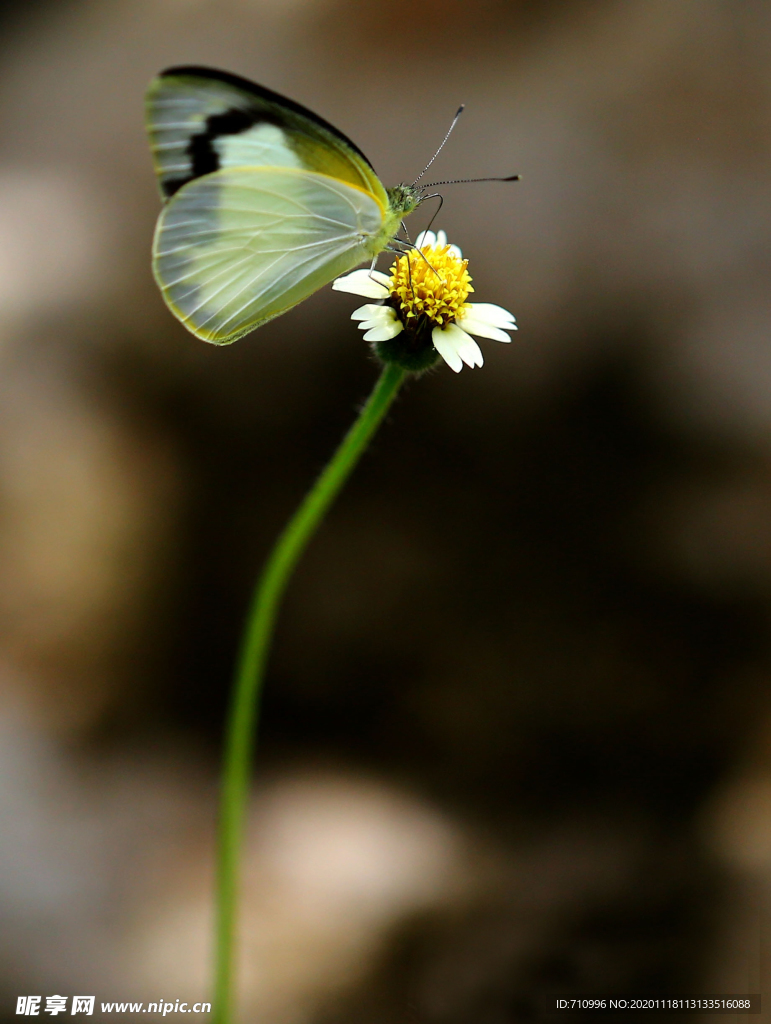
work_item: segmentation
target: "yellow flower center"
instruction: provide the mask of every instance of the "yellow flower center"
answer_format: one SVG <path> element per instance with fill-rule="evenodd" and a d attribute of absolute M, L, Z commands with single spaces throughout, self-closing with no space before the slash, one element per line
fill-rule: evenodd
<path fill-rule="evenodd" d="M 414 249 L 399 257 L 391 269 L 392 281 L 390 286 L 391 296 L 395 299 L 403 320 L 425 315 L 438 326 L 443 326 L 455 320 L 464 309 L 468 294 L 474 290 L 467 269 L 468 260 L 460 259 L 450 250 L 450 246 L 427 246 L 418 251 Z"/>

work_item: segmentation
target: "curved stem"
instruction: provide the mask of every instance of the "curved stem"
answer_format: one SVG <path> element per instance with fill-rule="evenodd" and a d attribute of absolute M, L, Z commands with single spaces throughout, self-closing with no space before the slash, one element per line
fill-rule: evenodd
<path fill-rule="evenodd" d="M 215 988 L 214 997 L 214 1024 L 230 1024 L 233 1020 L 237 915 L 240 857 L 248 799 L 252 757 L 262 679 L 279 604 L 292 572 L 305 547 L 355 466 L 394 398 L 405 376 L 405 371 L 389 363 L 383 370 L 368 400 L 332 458 L 279 537 L 270 555 L 256 587 L 246 622 L 233 688 L 231 705 L 227 724 L 220 804 L 217 876 Z"/>

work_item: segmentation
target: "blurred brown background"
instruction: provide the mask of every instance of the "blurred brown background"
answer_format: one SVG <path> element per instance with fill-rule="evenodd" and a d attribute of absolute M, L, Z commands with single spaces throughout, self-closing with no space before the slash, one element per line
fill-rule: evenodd
<path fill-rule="evenodd" d="M 520 184 L 448 186 L 440 224 L 469 258 L 478 298 L 511 308 L 522 328 L 510 347 L 486 343 L 484 369 L 433 373 L 409 386 L 302 563 L 284 605 L 268 678 L 247 866 L 243 985 L 244 1019 L 264 1024 L 498 1024 L 547 1018 L 548 993 L 769 992 L 766 900 L 771 877 L 771 359 L 769 269 L 771 261 L 771 8 L 762 0 L 505 0 L 346 3 L 339 0 L 7 0 L 2 5 L 0 180 L 0 882 L 3 1014 L 13 1018 L 17 994 L 95 993 L 98 1002 L 207 997 L 213 827 L 222 719 L 238 632 L 256 570 L 283 522 L 342 434 L 377 372 L 350 316 L 352 297 L 325 291 L 233 347 L 219 350 L 194 340 L 167 313 L 151 279 L 148 250 L 158 204 L 142 123 L 143 89 L 157 70 L 175 63 L 209 63 L 248 76 L 317 110 L 360 144 L 387 184 L 415 178 L 461 100 L 468 110 L 434 168 L 437 178 L 520 172 Z"/>

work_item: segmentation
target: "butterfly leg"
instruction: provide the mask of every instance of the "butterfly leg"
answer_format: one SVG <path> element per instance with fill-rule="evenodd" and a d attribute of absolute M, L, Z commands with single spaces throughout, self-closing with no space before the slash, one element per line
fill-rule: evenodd
<path fill-rule="evenodd" d="M 411 261 L 409 258 L 408 253 L 412 250 L 420 251 L 414 243 L 410 242 L 404 242 L 398 238 L 394 238 L 387 248 L 399 257 L 406 256 L 409 281 L 413 302 L 415 302 L 416 298 L 412 280 L 411 267 Z M 404 248 L 396 248 L 393 244 L 394 242 Z"/>
<path fill-rule="evenodd" d="M 439 198 L 439 204 L 436 210 L 432 216 L 426 229 L 426 232 L 431 230 L 432 226 L 440 212 L 444 201 L 442 194 L 437 193 L 426 196 L 425 199 Z"/>
<path fill-rule="evenodd" d="M 426 264 L 437 277 L 442 280 L 441 276 L 438 271 L 434 268 L 420 248 L 415 243 L 411 243 L 404 242 L 398 239 L 391 240 L 405 247 L 401 250 L 393 248 L 392 244 L 387 247 L 390 251 L 398 253 L 400 255 L 406 255 L 407 251 L 414 250 Z"/>
<path fill-rule="evenodd" d="M 375 254 L 372 259 L 371 264 L 369 271 L 369 275 L 370 279 L 374 281 L 374 272 L 379 254 Z"/>
<path fill-rule="evenodd" d="M 417 302 L 416 301 L 414 287 L 412 279 L 411 266 L 411 260 L 407 256 L 408 271 L 410 290 L 411 290 L 413 303 Z"/>

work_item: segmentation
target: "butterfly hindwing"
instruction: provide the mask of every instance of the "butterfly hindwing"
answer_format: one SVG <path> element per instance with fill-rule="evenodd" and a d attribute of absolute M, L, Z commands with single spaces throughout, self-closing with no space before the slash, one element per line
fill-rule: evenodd
<path fill-rule="evenodd" d="M 371 192 L 384 207 L 388 203 L 383 187 L 365 156 L 346 136 L 310 111 L 279 95 L 239 77 L 211 69 L 192 67 L 177 67 L 164 72 L 153 81 L 147 95 L 147 125 L 162 195 L 167 199 L 190 181 L 220 170 L 241 166 L 265 166 L 303 169 L 322 173 Z"/>
<path fill-rule="evenodd" d="M 192 180 L 179 189 L 161 212 L 154 240 L 154 273 L 170 309 L 198 337 L 217 344 L 228 344 L 281 313 L 369 257 L 366 241 L 382 229 L 384 209 L 370 192 L 333 177 L 296 168 L 264 167 L 224 168 Z"/>

